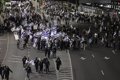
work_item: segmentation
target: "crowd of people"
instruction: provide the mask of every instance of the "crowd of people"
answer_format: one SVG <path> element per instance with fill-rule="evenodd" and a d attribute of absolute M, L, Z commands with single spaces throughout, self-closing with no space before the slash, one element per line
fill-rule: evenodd
<path fill-rule="evenodd" d="M 56 49 L 62 49 L 60 50 L 67 49 L 84 49 L 85 51 L 85 48 L 94 45 L 98 45 L 108 47 L 112 47 L 114 51 L 120 49 L 120 37 L 119 16 L 115 15 L 111 16 L 109 14 L 95 15 L 90 15 L 82 14 L 78 11 L 77 7 L 69 3 L 65 2 L 56 1 L 52 1 L 44 0 L 46 1 L 43 8 L 42 7 L 43 12 L 41 13 L 36 13 L 34 9 L 31 2 L 21 6 L 17 6 L 15 9 L 9 12 L 8 12 L 7 16 L 10 16 L 5 19 L 4 21 L 4 25 L 8 27 L 6 28 L 11 28 L 12 26 L 12 31 L 17 33 L 18 37 L 19 37 L 17 45 L 19 49 L 22 43 L 22 45 L 23 49 L 27 47 L 28 44 L 39 50 L 45 50 L 45 53 L 48 54 L 48 58 L 51 51 L 53 51 L 53 53 L 56 53 Z M 88 28 L 86 29 L 79 26 L 75 26 L 74 23 L 81 24 L 87 24 L 91 23 L 93 25 L 91 26 L 87 26 Z"/>
<path fill-rule="evenodd" d="M 35 66 L 35 68 L 36 72 L 40 74 L 41 73 L 49 73 L 50 72 L 49 68 L 50 66 L 50 62 L 48 58 L 46 57 L 42 59 L 41 59 L 37 57 L 36 57 L 34 61 L 30 61 L 29 59 L 30 58 L 25 56 L 22 58 L 23 66 L 24 67 L 27 74 L 27 78 L 30 79 L 30 74 L 32 73 L 31 64 Z M 58 57 L 56 60 L 56 70 L 58 70 L 59 72 L 60 67 L 62 64 L 61 59 Z"/>
<path fill-rule="evenodd" d="M 76 48 L 81 49 L 82 47 L 85 51 L 86 46 L 91 47 L 94 45 L 98 45 L 99 46 L 113 48 L 113 52 L 115 53 L 115 51 L 120 50 L 120 25 L 119 20 L 120 22 L 120 18 L 119 14 L 116 13 L 118 12 L 111 13 L 114 15 L 112 15 L 109 13 L 102 14 L 96 15 L 80 14 L 76 7 L 68 5 L 68 7 L 66 7 L 66 3 L 55 1 L 50 1 L 52 2 L 47 2 L 45 7 L 44 8 L 46 13 L 50 16 L 57 17 L 58 19 L 58 21 L 63 21 L 64 24 L 62 24 L 62 31 L 65 32 L 68 37 L 68 44 L 69 48 Z M 87 25 L 88 29 L 79 27 L 82 25 L 77 26 L 73 26 L 72 22 L 80 24 L 85 23 L 83 24 L 87 24 L 91 23 L 92 25 L 88 26 Z M 63 38 L 63 42 L 67 43 L 65 42 Z"/>
<path fill-rule="evenodd" d="M 111 48 L 114 54 L 117 50 L 120 50 L 120 25 L 119 20 L 120 22 L 120 17 L 116 14 L 112 16 L 108 14 L 96 15 L 90 15 L 82 14 L 78 11 L 77 7 L 71 4 L 71 3 L 56 1 L 51 1 L 45 0 L 45 3 L 43 8 L 41 9 L 44 11 L 40 13 L 35 11 L 31 2 L 31 1 L 28 2 L 23 5 L 17 6 L 19 5 L 14 6 L 11 11 L 7 10 L 5 11 L 4 24 L 0 24 L 0 33 L 2 33 L 5 31 L 9 32 L 12 31 L 16 35 L 18 36 L 17 47 L 20 49 L 26 49 L 29 45 L 36 49 L 45 51 L 45 58 L 43 59 L 36 58 L 34 61 L 36 72 L 41 73 L 45 72 L 48 73 L 50 64 L 49 59 L 51 55 L 55 58 L 57 57 L 56 54 L 57 50 L 80 49 L 81 49 L 85 50 L 87 46 L 91 48 L 95 46 L 94 45 Z M 23 64 L 23 66 L 25 69 L 27 73 L 27 77 L 29 78 L 29 76 L 32 71 L 29 62 L 31 61 L 26 56 L 22 58 Z M 0 73 L 3 80 L 5 75 L 5 79 L 9 80 L 9 72 L 12 72 L 9 67 L 5 66 L 1 66 L 0 69 Z M 59 70 L 60 66 L 62 63 L 59 57 L 56 60 L 56 69 Z M 83 24 L 87 24 L 91 23 L 93 25 L 91 26 L 87 26 L 87 29 L 83 27 L 82 29 L 80 26 L 81 22 Z M 75 26 L 74 24 L 79 24 L 79 26 Z"/>

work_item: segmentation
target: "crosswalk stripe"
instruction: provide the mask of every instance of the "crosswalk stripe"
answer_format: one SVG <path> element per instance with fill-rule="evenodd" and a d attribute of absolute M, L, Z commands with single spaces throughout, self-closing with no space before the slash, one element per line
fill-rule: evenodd
<path fill-rule="evenodd" d="M 22 58 L 22 56 L 11 55 L 13 56 L 11 57 Z"/>
<path fill-rule="evenodd" d="M 6 39 L 0 39 L 1 40 L 8 40 Z"/>
<path fill-rule="evenodd" d="M 70 58 L 68 54 L 69 53 L 64 52 L 66 53 L 62 54 L 59 52 L 58 53 L 59 58 L 60 57 L 62 61 L 62 65 L 59 72 L 57 72 L 57 80 L 73 80 L 72 67 L 70 63 L 69 62 L 69 58 Z M 55 59 L 54 62 L 55 63 Z M 56 66 L 57 65 L 55 65 L 55 66 Z"/>
<path fill-rule="evenodd" d="M 23 63 L 20 61 L 11 61 L 9 60 L 8 62 L 19 63 Z"/>
<path fill-rule="evenodd" d="M 8 58 L 8 60 L 17 60 L 22 61 L 22 59 L 20 58 Z"/>

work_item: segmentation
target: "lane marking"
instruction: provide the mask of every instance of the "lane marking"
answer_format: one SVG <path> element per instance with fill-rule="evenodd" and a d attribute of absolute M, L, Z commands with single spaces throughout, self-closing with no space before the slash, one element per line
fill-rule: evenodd
<path fill-rule="evenodd" d="M 112 52 L 113 54 L 117 54 L 116 53 L 113 49 Z"/>
<path fill-rule="evenodd" d="M 82 60 L 86 60 L 86 58 L 84 57 L 79 58 Z"/>
<path fill-rule="evenodd" d="M 104 77 L 104 73 L 102 69 L 101 72 Z"/>
<path fill-rule="evenodd" d="M 68 69 L 70 70 L 66 72 L 70 72 L 68 74 L 66 73 L 62 73 L 58 71 L 57 72 L 56 65 L 55 59 L 53 59 L 55 67 L 57 80 L 62 79 L 70 78 L 68 79 L 73 80 L 73 76 L 72 65 L 70 54 L 68 49 L 67 52 L 66 52 L 68 56 L 69 66 L 70 69 Z M 66 67 L 62 67 L 61 65 L 61 69 L 63 68 L 67 68 Z M 69 74 L 69 77 L 64 76 L 67 75 L 68 75 Z M 63 62 L 63 61 L 62 60 L 62 62 Z M 61 74 L 62 74 L 62 75 L 61 76 Z"/>
<path fill-rule="evenodd" d="M 6 39 L 0 39 L 1 40 L 8 40 Z"/>
<path fill-rule="evenodd" d="M 92 57 L 95 58 L 95 56 L 96 55 L 92 54 Z"/>
<path fill-rule="evenodd" d="M 19 63 L 23 63 L 20 61 L 16 61 L 8 60 L 7 62 Z"/>
<path fill-rule="evenodd" d="M 26 76 L 25 79 L 26 80 L 27 80 Z"/>
<path fill-rule="evenodd" d="M 9 58 L 9 60 L 20 60 L 21 61 L 23 59 L 19 58 Z"/>
<path fill-rule="evenodd" d="M 8 38 L 7 43 L 7 47 L 5 56 L 2 63 L 3 65 L 4 63 L 8 53 L 9 43 L 10 42 L 9 39 L 9 34 L 7 34 L 7 40 Z"/>
<path fill-rule="evenodd" d="M 111 57 L 106 57 L 105 55 L 104 59 L 107 60 L 111 59 L 109 58 Z"/>
<path fill-rule="evenodd" d="M 69 71 L 71 71 L 71 75 L 72 79 L 70 80 L 73 80 L 73 69 L 72 71 L 73 67 L 72 69 L 72 63 L 69 51 L 68 49 L 67 53 L 69 58 L 71 70 Z"/>
<path fill-rule="evenodd" d="M 59 79 L 59 75 L 57 70 L 56 67 L 56 63 L 54 58 L 53 60 L 55 67 L 56 74 L 57 78 L 57 80 Z"/>
<path fill-rule="evenodd" d="M 24 58 L 22 56 L 12 55 L 13 58 Z"/>

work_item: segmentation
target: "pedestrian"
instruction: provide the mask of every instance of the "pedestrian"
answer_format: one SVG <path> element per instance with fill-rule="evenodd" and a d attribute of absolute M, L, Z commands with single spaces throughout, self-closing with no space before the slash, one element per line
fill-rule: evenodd
<path fill-rule="evenodd" d="M 43 70 L 43 60 L 40 60 L 39 58 L 39 74 L 41 72 L 42 74 Z"/>
<path fill-rule="evenodd" d="M 10 71 L 12 73 L 14 72 L 7 66 L 6 65 L 4 71 L 5 77 L 6 78 L 4 79 L 9 80 L 9 75 Z"/>
<path fill-rule="evenodd" d="M 3 68 L 0 64 L 0 71 L 1 79 L 3 80 L 4 79 L 3 76 Z"/>
<path fill-rule="evenodd" d="M 38 58 L 36 57 L 34 61 L 36 72 L 38 72 L 38 68 L 39 62 Z"/>
<path fill-rule="evenodd" d="M 5 65 L 3 66 L 1 66 L 2 73 L 1 74 L 2 79 L 5 79 Z"/>
<path fill-rule="evenodd" d="M 48 48 L 48 58 L 50 58 L 51 50 L 52 49 Z"/>
<path fill-rule="evenodd" d="M 23 48 L 26 48 L 28 43 L 29 37 L 29 35 L 26 35 L 24 41 Z"/>
<path fill-rule="evenodd" d="M 37 45 L 37 49 L 40 50 L 40 38 L 38 38 Z"/>
<path fill-rule="evenodd" d="M 59 72 L 60 67 L 62 64 L 61 59 L 58 57 L 56 60 L 56 68 Z"/>
<path fill-rule="evenodd" d="M 26 63 L 27 58 L 25 55 L 22 59 L 23 65 L 24 68 Z"/>
<path fill-rule="evenodd" d="M 27 73 L 27 78 L 30 80 L 30 73 L 32 73 L 32 71 L 30 65 L 27 65 L 26 69 L 25 69 Z"/>
<path fill-rule="evenodd" d="M 17 47 L 19 50 L 20 41 L 18 38 L 17 43 Z"/>
<path fill-rule="evenodd" d="M 52 48 L 53 58 L 56 58 L 56 54 L 57 48 L 54 44 Z"/>
<path fill-rule="evenodd" d="M 44 59 L 45 69 L 46 73 L 50 72 L 49 71 L 50 62 L 49 62 L 48 58 L 46 58 Z"/>
<path fill-rule="evenodd" d="M 45 50 L 45 57 L 46 57 L 48 53 L 48 49 L 46 45 Z"/>
<path fill-rule="evenodd" d="M 49 41 L 47 44 L 47 50 L 48 58 L 50 58 L 51 48 L 51 43 Z"/>

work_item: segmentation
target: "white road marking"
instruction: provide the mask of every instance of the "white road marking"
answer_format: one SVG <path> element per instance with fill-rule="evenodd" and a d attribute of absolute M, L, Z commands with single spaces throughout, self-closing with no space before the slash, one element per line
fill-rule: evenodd
<path fill-rule="evenodd" d="M 7 62 L 19 63 L 23 63 L 20 61 L 18 61 L 8 60 Z"/>
<path fill-rule="evenodd" d="M 59 58 L 60 56 L 62 61 L 63 62 L 61 68 L 61 70 L 67 68 L 67 70 L 61 71 L 59 72 L 58 70 L 57 72 L 55 59 L 53 59 L 55 67 L 56 72 L 57 80 L 69 80 L 67 79 L 72 80 L 73 80 L 73 77 L 72 64 L 70 55 L 69 50 L 66 52 L 65 52 L 67 56 L 68 57 L 66 57 L 68 62 L 67 63 L 67 67 L 65 64 L 66 62 L 63 60 L 67 60 L 66 59 L 62 59 L 63 55 L 61 54 L 59 54 Z M 68 70 L 68 68 L 69 68 L 69 69 Z"/>
<path fill-rule="evenodd" d="M 104 77 L 104 73 L 102 69 L 101 72 Z"/>
<path fill-rule="evenodd" d="M 13 56 L 11 57 L 18 58 L 22 58 L 22 56 L 11 55 Z"/>
<path fill-rule="evenodd" d="M 95 58 L 94 54 L 92 54 L 92 57 Z"/>
<path fill-rule="evenodd" d="M 27 80 L 26 76 L 25 79 L 26 80 Z"/>
<path fill-rule="evenodd" d="M 113 54 L 115 54 L 115 52 L 116 51 L 112 50 Z"/>
<path fill-rule="evenodd" d="M 9 58 L 9 60 L 17 60 L 21 61 L 23 59 L 21 58 Z"/>
<path fill-rule="evenodd" d="M 55 60 L 54 58 L 53 60 L 55 67 L 57 79 L 58 80 L 59 75 L 58 74 L 58 70 L 57 72 Z"/>
<path fill-rule="evenodd" d="M 6 35 L 8 36 L 7 39 L 8 37 L 7 46 L 6 53 L 2 63 L 3 65 L 6 58 L 8 53 L 9 43 L 10 42 L 9 39 L 9 34 Z"/>
<path fill-rule="evenodd" d="M 68 53 L 67 51 L 69 59 L 70 63 L 71 71 L 72 76 L 71 74 L 72 78 L 71 80 L 73 80 L 73 69 L 72 71 L 73 67 L 72 69 L 72 63 L 69 51 L 68 49 Z"/>
<path fill-rule="evenodd" d="M 109 60 L 111 58 L 109 57 L 104 57 L 104 59 Z"/>
<path fill-rule="evenodd" d="M 82 60 L 83 60 L 87 59 L 84 57 L 79 58 Z"/>

